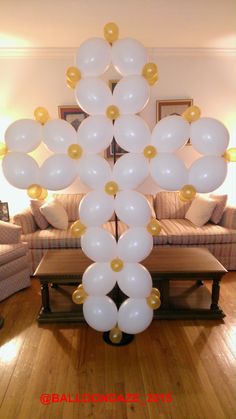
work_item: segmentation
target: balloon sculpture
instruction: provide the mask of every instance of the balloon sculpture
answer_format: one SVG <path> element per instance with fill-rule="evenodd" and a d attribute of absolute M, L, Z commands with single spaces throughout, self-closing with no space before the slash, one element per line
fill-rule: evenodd
<path fill-rule="evenodd" d="M 147 124 L 138 114 L 147 105 L 150 94 L 150 87 L 158 80 L 157 65 L 148 61 L 146 49 L 138 41 L 128 38 L 118 40 L 118 27 L 113 23 L 108 23 L 104 29 L 104 38 L 92 38 L 84 42 L 77 51 L 76 65 L 67 69 L 67 85 L 74 89 L 76 102 L 89 116 L 82 122 L 77 131 L 67 122 L 59 119 L 51 120 L 46 109 L 38 107 L 35 111 L 35 120 L 27 119 L 19 120 L 10 125 L 5 134 L 5 144 L 0 145 L 0 154 L 3 158 L 3 172 L 9 183 L 18 188 L 27 189 L 29 196 L 34 199 L 45 199 L 48 190 L 59 190 L 67 187 L 78 177 L 92 190 L 80 201 L 79 218 L 71 227 L 72 234 L 81 238 L 81 246 L 84 253 L 95 262 L 83 273 L 82 283 L 74 292 L 72 297 L 75 304 L 83 304 L 84 318 L 90 326 L 99 331 L 110 331 L 110 340 L 117 344 L 122 340 L 122 333 L 135 334 L 143 331 L 151 324 L 154 309 L 160 308 L 160 292 L 152 286 L 151 274 L 140 262 L 151 253 L 153 245 L 153 236 L 160 233 L 160 224 L 152 215 L 150 205 L 144 196 L 135 190 L 150 174 L 160 188 L 168 190 L 179 190 L 179 198 L 184 201 L 193 199 L 196 192 L 207 193 L 213 191 L 223 183 L 227 173 L 227 162 L 236 160 L 235 148 L 227 150 L 229 135 L 225 125 L 212 118 L 200 118 L 200 109 L 196 106 L 189 107 L 181 116 L 173 115 L 160 120 L 151 132 Z M 174 153 L 186 144 L 190 137 L 192 145 L 202 156 L 187 169 L 183 161 Z M 113 138 L 127 153 L 119 158 L 112 169 L 109 164 L 100 154 L 111 144 Z M 118 218 L 130 227 L 117 239 L 101 226 L 112 217 L 114 211 Z M 53 154 L 39 167 L 36 161 L 28 154 L 37 148 L 42 140 Z M 122 77 L 115 87 L 113 93 L 101 78 L 111 64 Z M 127 297 L 118 310 L 114 301 L 107 296 L 116 284 Z"/>

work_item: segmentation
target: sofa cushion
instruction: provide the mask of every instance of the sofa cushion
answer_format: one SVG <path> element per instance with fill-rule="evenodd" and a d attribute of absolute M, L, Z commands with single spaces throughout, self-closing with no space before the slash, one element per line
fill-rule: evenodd
<path fill-rule="evenodd" d="M 185 215 L 187 211 L 191 204 L 191 202 L 184 202 L 179 199 L 179 197 L 178 192 L 161 191 L 156 194 L 154 205 L 157 219 L 161 220 L 162 219 L 178 219 L 185 218 Z"/>
<path fill-rule="evenodd" d="M 199 244 L 222 243 L 236 243 L 236 230 L 231 230 L 221 226 L 209 223 L 201 227 L 197 227 L 189 221 L 185 219 L 179 219 L 177 220 L 162 220 L 161 223 L 163 229 L 167 234 L 167 239 L 169 244 L 179 244 L 183 245 L 194 244 L 201 245 Z"/>
<path fill-rule="evenodd" d="M 40 207 L 40 211 L 46 219 L 54 228 L 62 230 L 67 230 L 68 226 L 68 217 L 67 213 L 65 209 L 61 203 L 57 201 L 49 201 L 44 204 Z"/>
<path fill-rule="evenodd" d="M 214 209 L 216 205 L 216 201 L 205 198 L 207 197 L 201 196 L 199 195 L 193 200 L 185 216 L 185 218 L 192 222 L 196 226 L 200 227 L 207 223 L 210 219 Z"/>
<path fill-rule="evenodd" d="M 67 213 L 69 222 L 74 221 L 76 221 L 79 217 L 79 205 L 81 200 L 84 196 L 85 194 L 80 193 L 82 194 L 53 194 L 54 199 L 62 204 L 65 209 Z"/>
<path fill-rule="evenodd" d="M 162 228 L 161 230 L 159 234 L 159 235 L 153 237 L 153 244 L 168 244 L 168 240 L 167 235 L 164 229 Z M 125 232 L 129 227 L 129 226 L 124 223 L 119 221 L 118 226 L 119 236 Z M 160 223 L 162 227 L 162 220 Z M 112 233 L 111 229 L 110 230 Z M 110 222 L 109 224 L 111 224 Z M 114 232 L 113 233 L 114 235 Z"/>
<path fill-rule="evenodd" d="M 10 262 L 27 254 L 27 245 L 22 243 L 18 243 L 16 244 L 1 244 L 0 247 L 0 266 L 2 265 Z"/>
<path fill-rule="evenodd" d="M 37 225 L 40 229 L 45 229 L 48 227 L 49 223 L 40 211 L 40 209 L 45 202 L 44 201 L 32 200 L 30 202 L 30 208 L 33 216 Z"/>
<path fill-rule="evenodd" d="M 216 200 L 216 205 L 211 216 L 210 221 L 214 223 L 214 224 L 218 224 L 220 221 L 223 215 L 224 211 L 226 207 L 227 199 L 227 195 L 212 195 L 211 193 L 210 198 L 213 199 L 215 202 Z"/>
<path fill-rule="evenodd" d="M 74 223 L 69 223 L 69 228 L 66 230 L 60 230 L 50 227 L 45 230 L 38 230 L 32 234 L 23 235 L 21 239 L 29 243 L 28 244 L 30 249 L 40 249 L 63 248 L 76 248 L 80 247 L 80 238 L 73 237 L 70 231 L 70 226 Z M 111 233 L 115 235 L 115 222 L 110 222 L 103 225 L 104 228 L 108 229 Z"/>
<path fill-rule="evenodd" d="M 13 275 L 29 267 L 29 263 L 28 256 L 24 255 L 20 257 L 2 265 L 0 265 L 0 281 L 12 276 Z"/>

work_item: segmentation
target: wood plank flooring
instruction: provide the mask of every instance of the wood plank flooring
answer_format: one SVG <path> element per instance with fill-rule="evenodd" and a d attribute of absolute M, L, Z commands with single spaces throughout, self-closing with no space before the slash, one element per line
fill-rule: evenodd
<path fill-rule="evenodd" d="M 104 343 L 101 333 L 94 331 L 85 324 L 60 324 L 38 325 L 36 319 L 40 306 L 40 292 L 37 280 L 32 280 L 32 287 L 12 296 L 0 304 L 0 312 L 5 320 L 4 325 L 0 332 L 0 419 L 86 419 L 147 419 L 163 418 L 186 419 L 233 419 L 236 414 L 236 381 L 235 366 L 236 344 L 236 306 L 235 302 L 236 286 L 236 272 L 225 274 L 221 287 L 220 304 L 227 317 L 223 321 L 217 320 L 192 321 L 188 320 L 155 320 L 146 332 L 136 336 L 132 343 L 124 347 L 113 347 Z M 139 402 L 119 402 L 109 403 L 92 401 L 75 403 L 76 393 L 81 400 L 82 394 L 90 395 L 95 394 L 138 394 Z M 40 402 L 40 394 L 65 394 L 71 402 L 52 403 L 45 405 Z M 149 394 L 171 394 L 173 402 L 146 402 Z"/>

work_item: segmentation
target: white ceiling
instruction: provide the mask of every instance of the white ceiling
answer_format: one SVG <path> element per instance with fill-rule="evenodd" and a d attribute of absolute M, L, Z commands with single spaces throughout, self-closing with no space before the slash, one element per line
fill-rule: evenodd
<path fill-rule="evenodd" d="M 146 47 L 191 48 L 236 48 L 236 0 L 0 0 L 0 47 L 78 47 L 85 39 L 95 36 L 103 36 L 103 26 L 110 21 L 116 22 L 120 30 L 120 37 L 132 37 L 142 42 Z"/>

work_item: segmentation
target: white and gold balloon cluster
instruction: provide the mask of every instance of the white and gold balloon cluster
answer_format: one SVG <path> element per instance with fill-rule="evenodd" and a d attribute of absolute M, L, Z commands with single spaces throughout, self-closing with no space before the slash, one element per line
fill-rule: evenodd
<path fill-rule="evenodd" d="M 222 123 L 212 118 L 200 118 L 200 110 L 195 105 L 189 108 L 181 115 L 168 116 L 157 123 L 152 132 L 139 114 L 149 101 L 151 87 L 158 79 L 156 64 L 148 62 L 146 49 L 138 41 L 128 38 L 118 40 L 118 27 L 113 23 L 108 23 L 104 29 L 104 38 L 92 38 L 84 42 L 79 48 L 76 55 L 76 65 L 67 69 L 67 85 L 74 89 L 76 102 L 89 115 L 80 125 L 77 132 L 68 122 L 60 119 L 51 120 L 46 109 L 38 107 L 35 111 L 35 120 L 29 119 L 19 120 L 10 125 L 5 134 L 5 144 L 0 144 L 0 154 L 3 158 L 3 172 L 8 181 L 15 187 L 27 190 L 29 196 L 35 199 L 45 199 L 48 190 L 60 190 L 70 186 L 77 177 L 92 190 L 82 199 L 79 210 L 79 220 L 74 223 L 71 230 L 73 235 L 81 237 L 81 245 L 84 253 L 95 262 L 84 273 L 81 284 L 72 296 L 75 303 L 83 303 L 84 317 L 90 326 L 100 331 L 111 331 L 110 337 L 116 344 L 122 339 L 122 332 L 134 334 L 145 330 L 152 320 L 153 310 L 160 307 L 160 296 L 158 290 L 153 288 L 150 274 L 140 262 L 150 254 L 153 246 L 153 236 L 160 233 L 160 224 L 153 218 L 149 204 L 145 197 L 136 190 L 150 174 L 160 188 L 168 190 L 179 190 L 179 196 L 183 201 L 193 199 L 196 192 L 207 193 L 213 191 L 223 183 L 227 172 L 227 162 L 236 160 L 235 148 L 227 150 L 229 139 L 228 131 Z M 193 147 L 202 155 L 188 169 L 176 152 L 186 144 L 189 138 Z M 118 159 L 112 168 L 101 154 L 111 143 L 113 138 L 127 153 Z M 119 219 L 130 227 L 120 236 L 117 242 L 112 234 L 101 226 L 112 218 L 114 211 Z M 121 78 L 112 92 L 102 77 L 110 65 L 114 66 Z M 42 141 L 52 153 L 40 167 L 30 153 L 38 148 Z M 113 300 L 106 295 L 114 288 L 116 283 L 127 297 L 118 310 Z"/>

